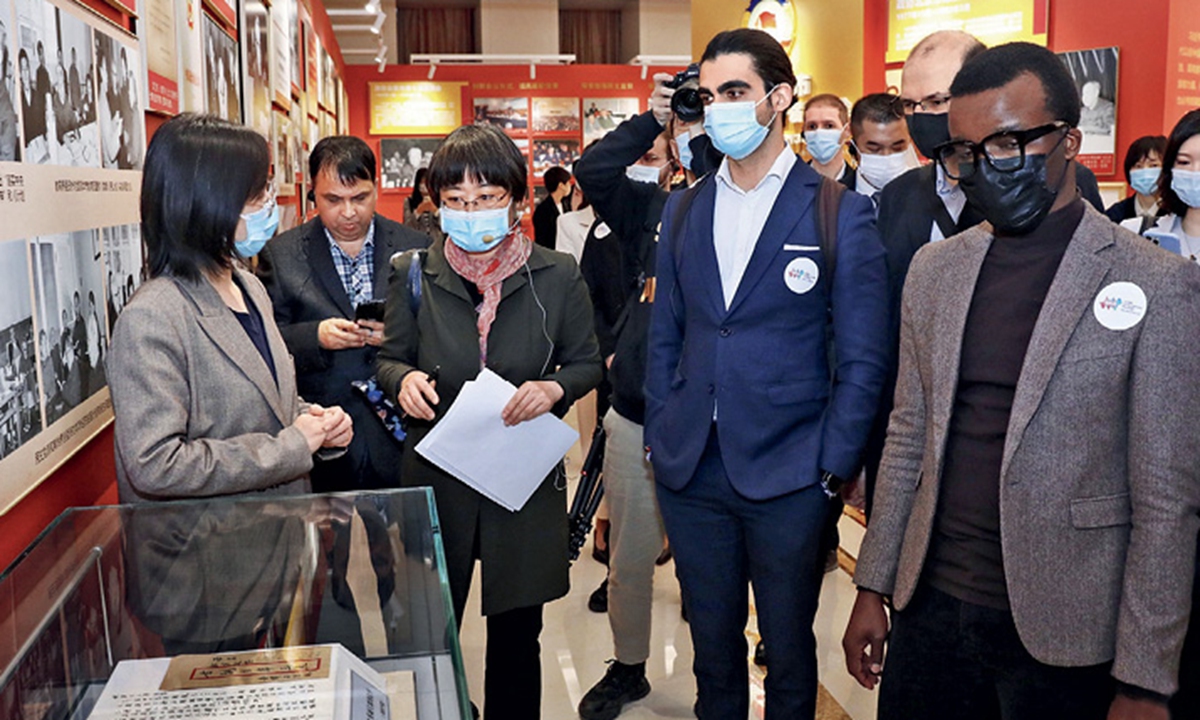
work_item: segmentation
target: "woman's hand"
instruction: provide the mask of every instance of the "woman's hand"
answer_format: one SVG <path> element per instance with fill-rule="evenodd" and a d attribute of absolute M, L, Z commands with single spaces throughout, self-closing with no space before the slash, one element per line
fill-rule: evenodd
<path fill-rule="evenodd" d="M 502 411 L 502 419 L 506 426 L 513 426 L 522 422 L 533 419 L 550 410 L 563 396 L 565 391 L 557 381 L 527 381 L 521 385 Z"/>
<path fill-rule="evenodd" d="M 342 448 L 347 446 L 353 438 L 353 427 L 352 418 L 340 406 L 326 407 L 320 416 L 323 421 L 326 437 L 321 447 L 332 448 Z M 310 413 L 314 412 L 310 407 Z"/>
<path fill-rule="evenodd" d="M 414 370 L 403 377 L 398 397 L 398 401 L 403 411 L 408 415 L 420 419 L 432 421 L 435 417 L 435 413 L 431 405 L 436 405 L 440 402 L 436 390 L 436 380 L 430 382 L 428 374 L 418 370 Z"/>
<path fill-rule="evenodd" d="M 304 413 L 298 416 L 293 423 L 293 427 L 297 428 L 303 434 L 311 454 L 315 453 L 326 441 L 325 423 L 322 416 L 310 413 Z"/>

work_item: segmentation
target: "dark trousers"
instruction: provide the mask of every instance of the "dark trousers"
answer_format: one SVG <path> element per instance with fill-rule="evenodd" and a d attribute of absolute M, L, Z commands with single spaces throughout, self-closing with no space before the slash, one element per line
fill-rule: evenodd
<path fill-rule="evenodd" d="M 815 639 L 812 628 L 819 592 L 818 547 L 829 502 L 818 485 L 765 501 L 752 501 L 737 494 L 726 475 L 714 429 L 693 478 L 681 492 L 657 486 L 661 513 L 671 542 L 694 647 L 694 667 L 702 717 L 706 720 L 745 719 L 749 708 L 748 651 L 744 632 L 748 613 L 747 581 L 753 585 L 760 632 L 770 650 L 770 668 L 765 680 L 767 720 L 802 720 L 814 716 L 817 680 Z"/>
<path fill-rule="evenodd" d="M 1191 614 L 1189 626 L 1182 650 L 1178 683 L 1178 691 L 1170 702 L 1171 716 L 1173 720 L 1193 720 L 1200 717 L 1200 542 L 1198 542 L 1196 567 L 1194 579 Z"/>
<path fill-rule="evenodd" d="M 1110 674 L 1111 664 L 1071 668 L 1046 665 L 1033 658 L 1020 641 L 1010 612 L 966 603 L 922 583 L 910 604 L 894 616 L 880 692 L 878 720 L 964 720 L 1104 720 L 1114 695 L 1116 685 Z"/>
<path fill-rule="evenodd" d="M 486 663 L 484 685 L 484 720 L 539 720 L 541 707 L 541 672 L 539 636 L 543 626 L 542 605 L 519 608 L 487 617 Z"/>

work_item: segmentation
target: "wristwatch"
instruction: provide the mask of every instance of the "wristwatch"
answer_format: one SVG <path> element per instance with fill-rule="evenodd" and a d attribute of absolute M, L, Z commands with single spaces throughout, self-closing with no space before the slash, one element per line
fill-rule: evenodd
<path fill-rule="evenodd" d="M 830 499 L 835 498 L 846 484 L 845 480 L 828 471 L 822 471 L 820 479 L 821 486 L 826 495 Z"/>

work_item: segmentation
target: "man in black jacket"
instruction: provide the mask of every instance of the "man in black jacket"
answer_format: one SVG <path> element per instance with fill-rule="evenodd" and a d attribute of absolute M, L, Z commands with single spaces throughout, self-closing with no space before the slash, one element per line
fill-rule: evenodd
<path fill-rule="evenodd" d="M 648 111 L 624 123 L 589 149 L 575 166 L 576 179 L 620 244 L 620 274 L 612 279 L 626 296 L 623 313 L 613 328 L 613 353 L 606 357 L 613 391 L 611 408 L 603 419 L 607 437 L 603 474 L 610 515 L 608 612 L 617 656 L 604 677 L 583 698 L 578 709 L 583 720 L 606 720 L 617 717 L 624 705 L 645 696 L 651 690 L 644 671 L 649 652 L 652 587 L 655 562 L 663 547 L 664 531 L 657 504 L 653 471 L 645 455 L 642 429 L 645 407 L 643 389 L 651 309 L 655 294 L 654 268 L 657 234 L 673 168 L 668 159 L 678 157 L 678 148 L 670 148 L 673 138 L 689 130 L 670 114 L 671 90 L 662 84 L 673 76 L 659 74 Z M 688 144 L 697 164 L 711 165 L 710 143 L 697 122 Z"/>
<path fill-rule="evenodd" d="M 360 138 L 335 135 L 318 142 L 310 156 L 310 174 L 318 217 L 271 240 L 259 255 L 259 274 L 272 300 L 276 322 L 295 361 L 299 394 L 305 399 L 326 406 L 341 406 L 352 416 L 356 433 L 344 456 L 316 465 L 311 474 L 314 491 L 323 492 L 399 486 L 401 445 L 392 438 L 363 399 L 353 396 L 350 382 L 369 379 L 375 372 L 375 357 L 383 335 L 382 314 L 368 320 L 359 306 L 386 297 L 390 257 L 407 249 L 427 247 L 429 238 L 375 213 L 377 194 L 374 153 Z"/>

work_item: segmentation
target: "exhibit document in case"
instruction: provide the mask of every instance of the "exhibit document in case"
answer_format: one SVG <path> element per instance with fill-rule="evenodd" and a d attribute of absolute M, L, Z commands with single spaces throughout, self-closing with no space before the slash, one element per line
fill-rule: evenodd
<path fill-rule="evenodd" d="M 385 679 L 342 646 L 337 644 L 123 661 L 117 665 L 89 720 L 148 720 L 164 718 L 180 720 L 392 720 Z"/>

